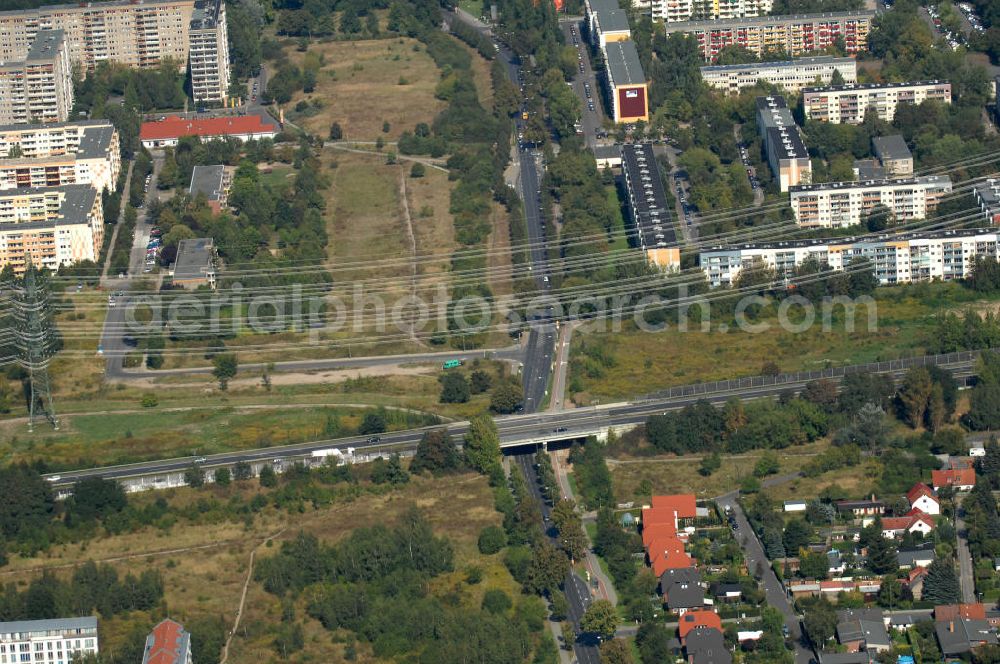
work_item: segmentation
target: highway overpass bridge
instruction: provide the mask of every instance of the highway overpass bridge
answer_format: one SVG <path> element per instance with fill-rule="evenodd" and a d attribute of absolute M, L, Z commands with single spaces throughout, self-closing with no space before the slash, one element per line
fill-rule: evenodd
<path fill-rule="evenodd" d="M 961 384 L 971 385 L 980 351 L 970 351 L 813 371 L 750 377 L 675 387 L 629 402 L 566 410 L 500 417 L 496 421 L 503 449 L 563 443 L 592 436 L 603 437 L 611 430 L 623 432 L 642 424 L 649 416 L 683 408 L 700 400 L 721 403 L 734 396 L 743 399 L 773 398 L 789 391 L 796 392 L 810 381 L 825 378 L 837 381 L 848 373 L 873 373 L 890 375 L 898 379 L 915 366 L 937 366 L 952 371 Z M 377 438 L 353 437 L 321 440 L 282 446 L 222 453 L 205 457 L 186 457 L 48 474 L 47 478 L 60 495 L 68 495 L 77 480 L 97 476 L 120 481 L 130 492 L 184 485 L 184 472 L 196 465 L 205 471 L 207 482 L 217 468 L 231 468 L 240 462 L 251 464 L 256 474 L 263 465 L 272 465 L 279 472 L 295 462 L 323 463 L 335 448 L 345 462 L 363 462 L 394 452 L 406 453 L 414 449 L 425 431 L 444 426 L 458 441 L 466 433 L 469 422 L 456 422 L 436 426 L 383 434 Z"/>

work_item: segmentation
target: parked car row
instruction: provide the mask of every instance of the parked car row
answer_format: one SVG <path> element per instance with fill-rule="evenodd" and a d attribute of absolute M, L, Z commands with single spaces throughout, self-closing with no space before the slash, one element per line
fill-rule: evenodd
<path fill-rule="evenodd" d="M 746 144 L 741 143 L 739 146 L 741 160 L 746 170 L 751 186 L 755 190 L 760 188 L 760 183 L 756 176 L 754 169 L 750 161 Z"/>
<path fill-rule="evenodd" d="M 151 272 L 156 263 L 160 253 L 162 242 L 161 237 L 162 233 L 159 228 L 154 227 L 150 233 L 151 237 L 147 244 L 146 253 L 146 258 L 144 272 L 147 273 Z"/>

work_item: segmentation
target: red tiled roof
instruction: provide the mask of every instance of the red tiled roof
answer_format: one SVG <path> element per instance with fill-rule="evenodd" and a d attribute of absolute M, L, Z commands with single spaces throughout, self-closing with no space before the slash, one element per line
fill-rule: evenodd
<path fill-rule="evenodd" d="M 696 497 L 692 494 L 678 494 L 676 495 L 667 495 L 653 496 L 651 502 L 653 510 L 658 510 L 662 509 L 676 512 L 678 518 L 694 518 L 696 515 Z"/>
<path fill-rule="evenodd" d="M 184 664 L 180 659 L 180 650 L 183 628 L 179 623 L 169 619 L 165 619 L 152 630 L 153 643 L 145 660 L 146 664 Z"/>
<path fill-rule="evenodd" d="M 651 559 L 662 554 L 673 554 L 684 553 L 684 543 L 677 538 L 670 536 L 662 535 L 654 538 L 647 547 L 647 550 Z"/>
<path fill-rule="evenodd" d="M 942 605 L 935 607 L 934 612 L 935 621 L 946 621 L 955 619 L 959 617 L 970 620 L 986 620 L 986 612 L 984 604 L 980 603 L 969 603 L 963 604 Z"/>
<path fill-rule="evenodd" d="M 656 553 L 651 556 L 651 565 L 653 572 L 656 577 L 660 577 L 666 571 L 672 569 L 684 569 L 694 566 L 694 561 L 687 553 L 683 551 L 679 553 L 666 552 Z"/>
<path fill-rule="evenodd" d="M 669 524 L 644 524 L 642 534 L 643 543 L 644 547 L 648 547 L 654 540 L 660 537 L 669 537 L 674 538 L 677 534 L 672 522 Z"/>
<path fill-rule="evenodd" d="M 918 482 L 907 492 L 906 496 L 909 502 L 912 504 L 922 496 L 929 496 L 937 503 L 937 498 L 935 497 L 931 488 L 922 482 Z"/>
<path fill-rule="evenodd" d="M 722 625 L 720 616 L 712 610 L 691 610 L 686 612 L 680 619 L 678 628 L 680 639 L 683 641 L 691 630 L 700 627 L 713 628 L 722 631 Z"/>
<path fill-rule="evenodd" d="M 676 522 L 677 514 L 672 510 L 653 508 L 644 508 L 642 511 L 642 522 L 645 526 L 650 525 L 667 524 L 674 526 Z"/>
<path fill-rule="evenodd" d="M 201 136 L 205 137 L 235 135 L 271 133 L 278 133 L 278 126 L 269 123 L 265 124 L 263 119 L 260 115 L 231 116 L 197 119 L 190 119 L 172 115 L 160 121 L 147 122 L 141 123 L 140 140 L 160 140 L 178 138 L 182 136 Z"/>
<path fill-rule="evenodd" d="M 971 468 L 962 468 L 960 469 L 936 470 L 932 471 L 932 483 L 935 488 L 947 486 L 973 486 L 976 482 L 976 477 L 975 470 Z"/>
<path fill-rule="evenodd" d="M 918 509 L 913 509 L 907 516 L 883 518 L 882 523 L 883 531 L 909 530 L 916 522 L 921 521 L 925 523 L 933 529 L 934 523 L 933 519 Z"/>

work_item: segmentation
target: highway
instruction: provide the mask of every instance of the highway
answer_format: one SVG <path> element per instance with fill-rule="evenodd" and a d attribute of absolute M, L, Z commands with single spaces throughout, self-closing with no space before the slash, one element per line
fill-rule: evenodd
<path fill-rule="evenodd" d="M 507 448 L 583 438 L 589 435 L 603 434 L 611 427 L 625 428 L 643 423 L 648 416 L 682 408 L 702 400 L 718 404 L 733 396 L 743 399 L 774 398 L 785 392 L 799 390 L 808 382 L 824 375 L 841 374 L 849 367 L 825 372 L 806 372 L 769 377 L 758 377 L 676 387 L 649 398 L 628 403 L 609 404 L 577 409 L 500 417 L 496 420 L 503 448 Z M 208 456 L 200 463 L 206 468 L 229 467 L 240 461 L 264 462 L 274 458 L 283 459 L 309 457 L 312 451 L 336 447 L 342 450 L 352 446 L 359 454 L 377 454 L 415 448 L 426 428 L 382 434 L 377 441 L 358 436 L 314 441 L 277 447 L 229 452 Z M 98 476 L 122 480 L 182 472 L 196 462 L 193 456 L 115 466 L 65 471 L 46 475 L 55 487 L 68 488 L 79 479 Z M 937 365 L 951 370 L 960 380 L 968 377 L 974 370 L 979 353 L 963 352 L 935 358 Z M 926 357 L 912 360 L 859 366 L 852 369 L 886 374 L 898 379 L 914 364 L 930 364 Z M 460 438 L 467 429 L 467 421 L 445 424 L 453 436 Z"/>
<path fill-rule="evenodd" d="M 572 646 L 578 664 L 600 664 L 600 657 L 596 642 L 592 635 L 583 633 L 580 622 L 592 599 L 590 590 L 585 581 L 571 568 L 566 577 L 563 586 L 569 609 L 567 618 L 571 622 L 578 637 Z M 521 468 L 532 496 L 539 504 L 543 519 L 542 528 L 552 544 L 557 546 L 555 529 L 550 526 L 551 507 L 542 495 L 539 479 L 534 465 L 533 454 L 528 451 L 512 456 L 513 461 Z"/>

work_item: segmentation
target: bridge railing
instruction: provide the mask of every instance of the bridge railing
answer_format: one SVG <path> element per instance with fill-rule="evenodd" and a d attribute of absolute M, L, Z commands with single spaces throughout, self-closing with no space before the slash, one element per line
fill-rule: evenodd
<path fill-rule="evenodd" d="M 756 388 L 772 387 L 786 384 L 793 385 L 820 379 L 836 379 L 852 373 L 870 373 L 879 374 L 894 373 L 922 366 L 944 366 L 970 362 L 978 359 L 983 351 L 975 350 L 898 359 L 894 360 L 814 370 L 767 375 L 750 376 L 736 379 L 730 379 L 673 387 L 645 395 L 640 400 L 648 400 L 670 398 L 679 398 Z M 988 352 L 999 352 L 999 348 L 992 348 Z"/>

